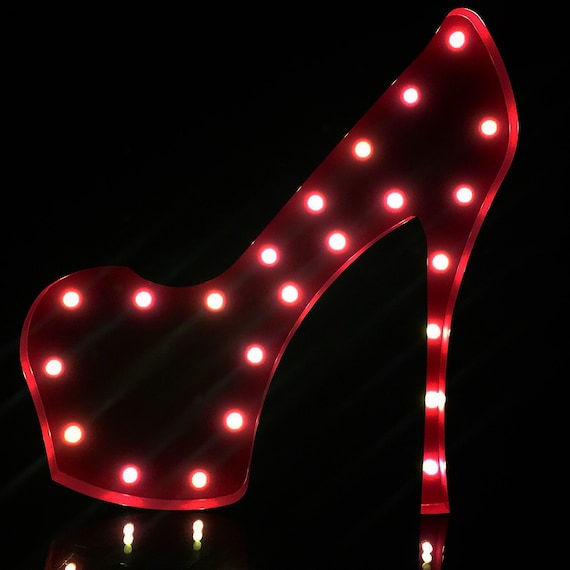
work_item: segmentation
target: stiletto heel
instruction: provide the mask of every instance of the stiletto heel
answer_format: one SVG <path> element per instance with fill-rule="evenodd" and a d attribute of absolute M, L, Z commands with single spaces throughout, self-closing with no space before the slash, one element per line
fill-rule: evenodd
<path fill-rule="evenodd" d="M 154 509 L 204 509 L 235 503 L 246 492 L 256 430 L 269 384 L 293 333 L 330 284 L 372 244 L 413 218 L 418 218 L 425 232 L 427 247 L 427 357 L 421 513 L 448 513 L 444 426 L 446 365 L 452 314 L 459 288 L 473 245 L 494 197 L 512 161 L 518 137 L 518 119 L 512 88 L 499 53 L 483 21 L 470 9 L 451 10 L 426 48 L 347 134 L 243 254 L 224 272 L 208 282 L 186 287 L 169 287 L 146 280 L 125 267 L 97 267 L 73 273 L 44 288 L 32 305 L 23 325 L 20 349 L 21 366 L 37 412 L 53 480 L 76 491 L 112 503 Z"/>

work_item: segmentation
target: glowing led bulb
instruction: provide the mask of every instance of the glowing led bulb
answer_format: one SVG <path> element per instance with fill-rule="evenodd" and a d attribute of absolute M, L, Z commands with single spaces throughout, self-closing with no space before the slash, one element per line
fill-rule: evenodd
<path fill-rule="evenodd" d="M 273 246 L 264 246 L 260 251 L 259 255 L 259 259 L 262 264 L 269 266 L 275 265 L 278 262 L 279 256 L 278 250 Z"/>
<path fill-rule="evenodd" d="M 53 358 L 48 359 L 44 365 L 44 370 L 47 375 L 52 377 L 56 377 L 62 374 L 63 370 L 63 363 L 60 358 L 55 357 L 51 357 Z"/>
<path fill-rule="evenodd" d="M 455 49 L 458 49 L 464 46 L 466 39 L 464 33 L 460 31 L 456 31 L 451 33 L 448 38 L 448 42 L 449 46 Z"/>
<path fill-rule="evenodd" d="M 404 205 L 405 201 L 404 194 L 398 189 L 391 189 L 385 196 L 385 203 L 388 208 L 392 210 L 400 210 Z"/>
<path fill-rule="evenodd" d="M 84 432 L 80 425 L 76 424 L 69 424 L 64 430 L 63 434 L 63 438 L 65 442 L 72 445 L 80 442 L 83 438 Z"/>
<path fill-rule="evenodd" d="M 415 87 L 408 87 L 403 90 L 401 94 L 401 98 L 402 102 L 409 106 L 414 105 L 419 101 L 420 97 L 419 90 Z"/>
<path fill-rule="evenodd" d="M 205 301 L 206 307 L 212 311 L 219 311 L 224 307 L 225 303 L 225 298 L 223 294 L 219 291 L 210 291 L 206 296 Z"/>
<path fill-rule="evenodd" d="M 134 293 L 133 298 L 133 302 L 137 308 L 142 309 L 146 309 L 150 308 L 153 304 L 154 300 L 153 296 L 150 290 L 146 289 L 140 289 Z"/>
<path fill-rule="evenodd" d="M 282 301 L 287 304 L 292 304 L 299 300 L 300 295 L 298 287 L 294 284 L 290 283 L 282 286 L 279 293 L 279 296 Z"/>
<path fill-rule="evenodd" d="M 444 393 L 440 391 L 428 391 L 425 396 L 425 404 L 426 408 L 430 409 L 434 409 L 439 408 L 437 409 L 443 410 L 445 405 L 446 398 Z"/>
<path fill-rule="evenodd" d="M 244 423 L 244 417 L 242 413 L 238 411 L 233 411 L 228 413 L 225 417 L 224 422 L 227 428 L 231 431 L 239 431 L 243 427 Z"/>
<path fill-rule="evenodd" d="M 496 134 L 498 130 L 498 126 L 497 122 L 493 119 L 486 119 L 481 122 L 480 126 L 480 130 L 483 135 L 488 137 L 492 136 Z"/>
<path fill-rule="evenodd" d="M 134 466 L 126 466 L 121 473 L 121 477 L 122 481 L 126 484 L 132 484 L 136 483 L 139 479 L 140 475 L 138 468 Z"/>
<path fill-rule="evenodd" d="M 321 193 L 316 192 L 312 192 L 306 197 L 305 202 L 305 207 L 308 212 L 313 213 L 318 213 L 322 212 L 325 208 L 326 204 L 324 197 Z"/>
<path fill-rule="evenodd" d="M 426 330 L 427 336 L 428 338 L 433 340 L 434 339 L 440 338 L 441 334 L 441 328 L 438 324 L 432 323 L 431 323 L 427 325 Z"/>
<path fill-rule="evenodd" d="M 432 259 L 431 264 L 434 269 L 438 271 L 444 271 L 448 269 L 450 264 L 449 257 L 444 253 L 439 253 L 434 255 Z"/>
<path fill-rule="evenodd" d="M 193 487 L 199 489 L 206 487 L 208 483 L 208 477 L 205 471 L 197 470 L 192 473 L 190 477 L 190 481 Z"/>
<path fill-rule="evenodd" d="M 80 305 L 81 301 L 81 295 L 77 290 L 71 289 L 66 291 L 65 291 L 61 298 L 61 302 L 64 307 L 68 309 L 75 309 Z"/>
<path fill-rule="evenodd" d="M 327 238 L 327 244 L 330 250 L 337 252 L 341 252 L 346 249 L 347 245 L 347 238 L 345 234 L 339 231 L 335 231 L 330 234 Z"/>
<path fill-rule="evenodd" d="M 246 358 L 249 363 L 255 365 L 260 364 L 263 362 L 265 354 L 263 348 L 259 345 L 250 345 L 246 350 Z"/>
<path fill-rule="evenodd" d="M 432 459 L 428 459 L 423 462 L 423 472 L 428 475 L 434 475 L 438 473 L 438 462 Z"/>
<path fill-rule="evenodd" d="M 361 139 L 354 144 L 353 148 L 353 152 L 354 156 L 360 160 L 365 160 L 371 157 L 373 151 L 371 143 L 367 140 Z"/>
<path fill-rule="evenodd" d="M 460 204 L 470 204 L 473 200 L 474 194 L 473 190 L 470 186 L 466 185 L 460 185 L 455 189 L 454 194 L 456 201 Z"/>

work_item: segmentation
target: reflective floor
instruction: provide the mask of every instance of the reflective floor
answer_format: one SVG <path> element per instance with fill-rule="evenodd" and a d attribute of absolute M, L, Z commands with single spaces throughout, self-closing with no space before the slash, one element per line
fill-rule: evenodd
<path fill-rule="evenodd" d="M 302 544 L 304 538 L 314 545 L 314 538 L 307 537 L 307 529 L 299 526 L 297 532 L 283 528 L 278 529 L 283 536 L 276 541 L 281 545 L 278 550 L 270 545 L 275 539 L 264 540 L 262 544 L 249 540 L 247 532 L 240 523 L 227 517 L 206 513 L 144 513 L 138 513 L 104 520 L 96 524 L 86 525 L 61 534 L 50 543 L 45 566 L 46 570 L 79 570 L 87 568 L 208 568 L 231 569 L 266 568 L 312 568 L 325 564 L 329 567 L 365 567 L 369 564 L 404 563 L 411 563 L 413 555 L 386 556 L 381 552 L 390 546 L 385 542 L 389 534 L 379 538 L 377 552 L 370 552 L 349 543 L 350 531 L 339 529 L 338 542 L 331 540 L 328 548 L 319 556 Z M 421 520 L 417 568 L 437 570 L 442 569 L 448 520 L 448 516 L 429 516 Z"/>
<path fill-rule="evenodd" d="M 566 66 L 561 19 L 553 2 L 520 9 L 496 1 L 470 4 L 486 22 L 509 70 L 521 123 L 518 152 L 480 232 L 457 302 L 449 353 L 446 429 L 450 516 L 420 517 L 420 498 L 425 348 L 425 245 L 420 226 L 413 221 L 381 240 L 344 272 L 311 311 L 291 341 L 272 382 L 259 423 L 248 489 L 241 501 L 227 507 L 195 512 L 146 511 L 105 503 L 52 482 L 36 413 L 19 364 L 19 337 L 27 311 L 43 288 L 73 271 L 100 265 L 126 265 L 152 281 L 180 285 L 202 282 L 220 273 L 244 250 L 353 124 L 422 50 L 454 3 L 430 2 L 416 9 L 407 4 L 370 12 L 354 3 L 311 16 L 306 6 L 280 5 L 275 14 L 239 4 L 232 15 L 215 5 L 198 14 L 133 13 L 28 13 L 11 20 L 5 87 L 8 96 L 3 197 L 0 345 L 0 430 L 3 452 L 0 462 L 0 568 L 24 570 L 197 569 L 267 570 L 286 569 L 547 569 L 567 566 L 564 530 L 567 442 L 563 390 L 568 379 L 565 309 L 567 305 L 568 217 L 563 211 L 567 187 L 566 98 L 558 83 Z"/>

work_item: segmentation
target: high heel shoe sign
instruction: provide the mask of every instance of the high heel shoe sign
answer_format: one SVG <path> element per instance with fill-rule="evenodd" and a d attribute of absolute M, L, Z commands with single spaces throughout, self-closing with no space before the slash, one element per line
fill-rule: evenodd
<path fill-rule="evenodd" d="M 106 501 L 141 508 L 177 510 L 213 508 L 236 502 L 246 492 L 255 436 L 265 396 L 284 351 L 301 322 L 332 282 L 371 245 L 415 217 L 421 222 L 427 242 L 427 357 L 421 511 L 426 514 L 449 512 L 444 441 L 446 363 L 453 308 L 472 247 L 496 193 L 512 161 L 518 137 L 518 118 L 511 86 L 498 49 L 481 18 L 470 9 L 451 10 L 424 50 L 346 135 L 236 261 L 216 278 L 190 287 L 172 287 L 150 282 L 123 265 L 88 268 L 63 277 L 45 288 L 35 300 L 23 324 L 20 351 L 22 369 L 36 409 L 53 480 L 76 491 Z"/>

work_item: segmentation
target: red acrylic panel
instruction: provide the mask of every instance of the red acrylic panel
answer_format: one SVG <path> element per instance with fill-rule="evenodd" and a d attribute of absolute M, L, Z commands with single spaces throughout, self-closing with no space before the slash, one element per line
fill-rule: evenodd
<path fill-rule="evenodd" d="M 76 491 L 104 501 L 150 509 L 204 509 L 230 504 L 241 498 L 247 489 L 254 439 L 266 393 L 281 358 L 293 334 L 322 293 L 364 251 L 394 229 L 416 217 L 421 222 L 427 241 L 427 339 L 426 408 L 422 503 L 423 513 L 441 513 L 449 511 L 444 440 L 445 372 L 451 318 L 459 286 L 480 227 L 513 158 L 518 135 L 518 119 L 512 90 L 500 55 L 482 19 L 470 9 L 451 10 L 423 51 L 346 135 L 232 266 L 211 281 L 187 287 L 169 287 L 146 280 L 125 266 L 91 267 L 63 277 L 42 290 L 28 313 L 21 336 L 20 363 L 36 409 L 53 480 Z"/>

